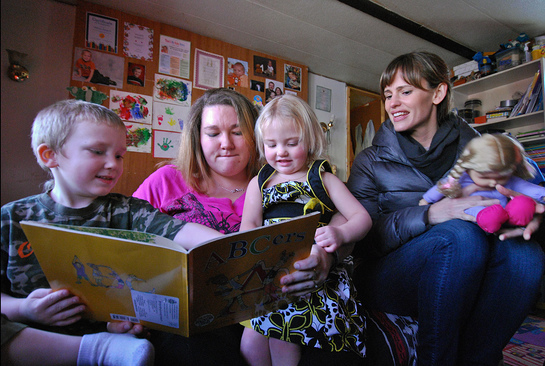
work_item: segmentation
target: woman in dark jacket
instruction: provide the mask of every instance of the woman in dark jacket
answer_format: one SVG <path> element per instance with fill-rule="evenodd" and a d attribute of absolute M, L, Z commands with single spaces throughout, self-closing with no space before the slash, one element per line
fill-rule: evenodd
<path fill-rule="evenodd" d="M 463 211 L 476 204 L 488 206 L 499 202 L 478 196 L 453 199 L 446 198 L 432 205 L 418 206 L 423 193 L 449 172 L 466 143 L 479 134 L 464 121 L 449 113 L 450 86 L 447 65 L 437 56 L 423 51 L 400 56 L 391 62 L 381 78 L 381 91 L 389 117 L 376 134 L 372 146 L 359 154 L 355 159 L 347 186 L 373 218 L 373 228 L 355 253 L 364 260 L 357 268 L 354 277 L 364 301 L 369 307 L 386 312 L 417 317 L 419 324 L 417 354 L 419 365 L 497 365 L 502 357 L 502 350 L 535 303 L 545 264 L 544 254 L 537 242 L 528 239 L 539 227 L 542 214 L 536 214 L 533 221 L 523 230 L 513 229 L 499 236 L 489 235 L 472 222 L 474 218 Z M 535 213 L 544 211 L 543 205 L 538 205 Z"/>

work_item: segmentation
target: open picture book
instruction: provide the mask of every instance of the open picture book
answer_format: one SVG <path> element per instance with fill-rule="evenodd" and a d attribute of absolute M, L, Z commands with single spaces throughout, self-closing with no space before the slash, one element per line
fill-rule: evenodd
<path fill-rule="evenodd" d="M 87 305 L 87 317 L 101 321 L 130 321 L 150 328 L 187 336 L 250 319 L 281 307 L 293 300 L 281 292 L 280 278 L 293 271 L 293 262 L 309 256 L 320 214 L 314 213 L 256 229 L 230 234 L 203 243 L 189 251 L 169 239 L 151 234 L 126 230 L 90 227 L 83 227 L 22 221 L 21 225 L 53 290 L 67 288 Z"/>

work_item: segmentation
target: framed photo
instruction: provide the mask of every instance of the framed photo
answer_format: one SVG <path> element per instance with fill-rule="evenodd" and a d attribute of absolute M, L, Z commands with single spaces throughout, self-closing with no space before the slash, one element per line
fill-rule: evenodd
<path fill-rule="evenodd" d="M 265 104 L 269 102 L 277 96 L 284 94 L 284 86 L 282 82 L 270 79 L 266 79 L 265 84 L 267 86 L 265 90 Z"/>
<path fill-rule="evenodd" d="M 128 85 L 134 85 L 142 87 L 145 85 L 145 65 L 129 62 L 128 65 L 128 70 L 127 77 L 126 81 Z"/>
<path fill-rule="evenodd" d="M 255 80 L 251 80 L 250 86 L 251 90 L 259 91 L 260 92 L 264 92 L 265 88 L 265 86 L 264 82 L 259 81 Z"/>
<path fill-rule="evenodd" d="M 238 86 L 244 88 L 249 88 L 248 67 L 248 63 L 249 62 L 231 58 L 228 58 L 227 81 L 227 86 Z"/>
<path fill-rule="evenodd" d="M 331 110 L 331 89 L 328 89 L 320 86 L 316 86 L 316 109 L 328 112 L 332 111 Z"/>
<path fill-rule="evenodd" d="M 266 77 L 276 79 L 276 60 L 258 56 L 254 56 L 254 65 L 253 67 L 255 76 Z"/>
<path fill-rule="evenodd" d="M 302 71 L 301 67 L 293 66 L 294 65 L 284 64 L 284 84 L 286 88 L 292 89 L 297 91 L 301 91 L 302 75 Z"/>

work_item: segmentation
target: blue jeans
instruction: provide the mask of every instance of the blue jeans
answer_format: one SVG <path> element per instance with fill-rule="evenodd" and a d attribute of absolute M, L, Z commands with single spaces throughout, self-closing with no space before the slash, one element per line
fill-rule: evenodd
<path fill-rule="evenodd" d="M 452 220 L 435 226 L 381 259 L 367 259 L 357 267 L 354 277 L 359 292 L 365 306 L 389 313 L 414 316 L 418 319 L 417 348 L 418 365 L 489 365 L 497 366 L 502 357 L 502 350 L 535 304 L 545 266 L 545 255 L 537 243 L 519 238 L 499 242 L 496 236 L 487 234 L 475 224 L 460 220 Z"/>

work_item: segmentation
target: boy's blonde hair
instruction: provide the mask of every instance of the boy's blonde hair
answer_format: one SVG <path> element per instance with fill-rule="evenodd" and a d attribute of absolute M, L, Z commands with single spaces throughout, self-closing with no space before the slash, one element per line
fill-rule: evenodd
<path fill-rule="evenodd" d="M 38 148 L 41 144 L 45 144 L 55 152 L 60 152 L 66 141 L 72 132 L 75 125 L 81 122 L 91 122 L 99 124 L 105 124 L 125 130 L 125 126 L 119 116 L 109 109 L 103 106 L 96 104 L 79 100 L 71 99 L 60 101 L 43 109 L 38 113 L 33 123 L 31 135 L 31 146 L 39 164 L 44 170 L 50 172 L 50 169 L 43 164 L 39 156 Z"/>
<path fill-rule="evenodd" d="M 298 97 L 286 94 L 274 98 L 271 102 L 267 103 L 261 112 L 256 124 L 255 133 L 256 141 L 261 159 L 265 160 L 263 131 L 272 126 L 278 124 L 280 119 L 285 123 L 293 123 L 296 127 L 300 135 L 300 142 L 304 143 L 308 148 L 307 164 L 318 159 L 326 159 L 326 143 L 324 134 L 316 115 L 309 105 L 304 101 Z"/>
<path fill-rule="evenodd" d="M 470 169 L 479 173 L 488 173 L 493 172 L 505 176 L 514 175 L 526 180 L 532 178 L 535 174 L 534 168 L 529 163 L 523 147 L 519 142 L 503 134 L 484 134 L 473 139 L 468 142 L 456 164 L 450 172 L 446 181 L 438 183 L 439 191 L 448 197 L 455 198 L 461 196 L 461 187 L 459 183 L 459 178 Z"/>

